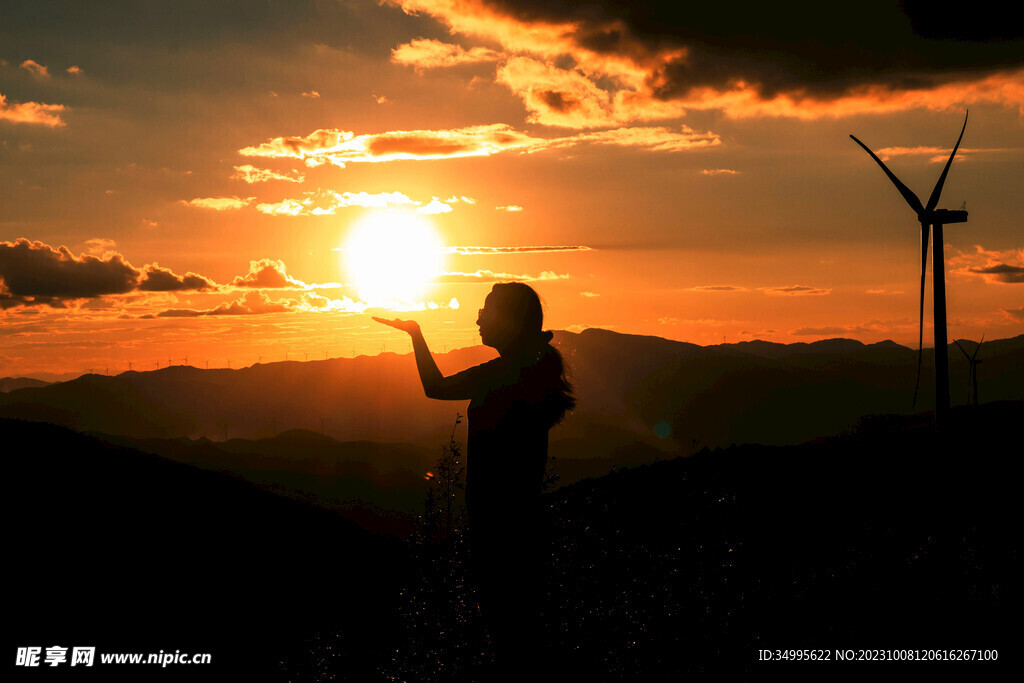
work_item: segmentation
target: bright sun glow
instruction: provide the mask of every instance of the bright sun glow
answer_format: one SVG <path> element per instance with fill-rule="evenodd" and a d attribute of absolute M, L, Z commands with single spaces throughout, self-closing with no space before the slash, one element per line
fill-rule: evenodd
<path fill-rule="evenodd" d="M 430 282 L 441 272 L 443 251 L 442 244 L 430 220 L 413 212 L 399 210 L 371 211 L 351 228 L 344 250 L 345 264 L 349 278 L 358 289 L 360 298 L 371 305 L 388 305 L 421 301 Z"/>

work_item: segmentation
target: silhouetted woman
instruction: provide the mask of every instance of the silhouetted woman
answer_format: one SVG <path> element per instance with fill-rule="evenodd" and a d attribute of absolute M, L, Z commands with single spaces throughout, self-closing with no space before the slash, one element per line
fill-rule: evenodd
<path fill-rule="evenodd" d="M 498 664 L 511 678 L 540 663 L 543 638 L 540 614 L 542 603 L 543 535 L 541 495 L 548 449 L 548 432 L 575 404 L 559 352 L 551 346 L 552 332 L 542 330 L 543 312 L 536 291 L 522 283 L 495 284 L 477 318 L 482 343 L 497 350 L 500 357 L 445 378 L 438 370 L 416 321 L 373 319 L 411 334 L 418 371 L 427 397 L 448 400 L 469 400 L 466 499 L 469 518 L 472 567 L 481 592 L 481 610 L 494 636 Z"/>

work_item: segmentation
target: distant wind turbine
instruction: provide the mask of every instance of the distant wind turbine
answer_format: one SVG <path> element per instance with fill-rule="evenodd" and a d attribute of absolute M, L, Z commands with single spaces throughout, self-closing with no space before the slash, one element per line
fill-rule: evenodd
<path fill-rule="evenodd" d="M 923 317 L 929 226 L 934 227 L 933 258 L 933 313 L 936 386 L 935 415 L 937 428 L 943 428 L 949 410 L 948 362 L 943 241 L 942 228 L 944 224 L 967 222 L 967 210 L 936 209 L 944 183 L 963 136 L 967 121 L 966 117 L 958 140 L 929 198 L 927 205 L 922 205 L 918 197 L 898 179 L 867 146 L 854 136 L 849 136 L 874 159 L 916 214 L 921 227 L 922 261 L 920 287 L 919 326 L 919 348 L 917 378 L 915 383 L 914 406 L 916 401 L 920 379 L 921 359 L 923 343 Z"/>
<path fill-rule="evenodd" d="M 977 368 L 983 361 L 976 358 L 984 340 L 984 335 L 983 335 L 976 348 L 973 354 L 969 355 L 957 340 L 953 340 L 969 362 L 968 391 L 968 405 L 971 401 L 971 392 L 973 388 L 973 405 L 978 406 L 978 391 Z"/>

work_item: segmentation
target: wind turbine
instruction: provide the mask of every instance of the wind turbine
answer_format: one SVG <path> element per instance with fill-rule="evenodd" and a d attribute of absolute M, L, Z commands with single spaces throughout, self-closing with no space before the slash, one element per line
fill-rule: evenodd
<path fill-rule="evenodd" d="M 868 147 L 854 136 L 849 136 L 874 159 L 916 214 L 921 227 L 922 261 L 920 287 L 919 326 L 919 347 L 917 377 L 914 396 L 915 406 L 919 386 L 923 340 L 923 318 L 927 255 L 930 225 L 934 230 L 933 253 L 933 311 L 936 388 L 935 414 L 937 429 L 945 423 L 949 410 L 948 364 L 943 242 L 942 228 L 944 224 L 967 222 L 967 211 L 936 209 L 947 174 L 955 157 L 967 123 L 967 114 L 965 120 L 958 140 L 928 200 L 927 205 L 922 205 L 918 197 L 898 179 Z"/>
<path fill-rule="evenodd" d="M 954 341 L 967 359 L 969 363 L 969 371 L 968 382 L 969 392 L 973 389 L 973 402 L 976 407 L 978 404 L 978 393 L 977 366 L 984 361 L 976 359 L 984 339 L 983 335 L 976 348 L 973 354 L 969 355 L 956 339 Z M 968 394 L 968 403 L 970 403 L 971 394 Z"/>

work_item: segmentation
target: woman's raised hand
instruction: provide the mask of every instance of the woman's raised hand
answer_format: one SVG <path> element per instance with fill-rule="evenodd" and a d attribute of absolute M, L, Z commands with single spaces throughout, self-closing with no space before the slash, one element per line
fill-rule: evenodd
<path fill-rule="evenodd" d="M 419 325 L 416 321 L 395 319 L 389 320 L 374 316 L 372 319 L 377 322 L 411 334 L 421 331 Z"/>

